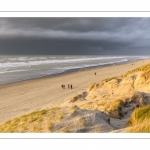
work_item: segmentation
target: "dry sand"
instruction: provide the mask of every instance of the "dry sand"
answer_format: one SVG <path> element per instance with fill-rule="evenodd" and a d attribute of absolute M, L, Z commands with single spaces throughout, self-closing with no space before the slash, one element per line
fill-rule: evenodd
<path fill-rule="evenodd" d="M 0 85 L 0 124 L 1 124 L 6 121 L 14 118 L 28 113 L 34 111 L 42 109 L 47 108 L 58 106 L 60 106 L 70 99 L 72 97 L 86 90 L 87 88 L 91 83 L 98 82 L 103 79 L 121 75 L 126 73 L 128 71 L 145 64 L 150 63 L 150 59 L 148 59 L 125 64 L 117 65 L 113 66 L 109 66 L 101 68 L 97 68 L 89 69 L 83 71 L 79 71 L 62 75 L 61 75 L 54 77 L 48 77 L 18 82 L 10 84 Z M 68 83 L 73 85 L 73 89 L 72 90 L 67 87 Z M 61 85 L 65 83 L 66 87 L 67 88 L 63 89 L 62 90 Z M 95 76 L 94 74 L 96 71 L 97 75 Z"/>

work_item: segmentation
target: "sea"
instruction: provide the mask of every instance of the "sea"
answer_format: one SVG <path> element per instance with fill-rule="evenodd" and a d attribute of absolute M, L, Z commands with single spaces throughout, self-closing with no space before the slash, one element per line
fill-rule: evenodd
<path fill-rule="evenodd" d="M 63 74 L 70 72 L 96 67 L 102 67 L 110 65 L 114 65 L 119 64 L 131 62 L 138 60 L 146 59 L 150 58 L 150 56 L 117 56 L 91 55 L 93 56 L 85 55 L 42 55 L 38 56 L 28 55 L 30 56 L 24 55 L 25 56 L 19 55 L 1 55 L 0 58 L 0 84 L 12 83 L 14 82 L 26 80 L 31 79 L 48 76 L 53 76 Z"/>

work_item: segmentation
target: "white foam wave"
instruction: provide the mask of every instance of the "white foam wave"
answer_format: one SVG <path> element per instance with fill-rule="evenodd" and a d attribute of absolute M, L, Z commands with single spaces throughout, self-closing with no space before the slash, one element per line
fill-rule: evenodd
<path fill-rule="evenodd" d="M 23 67 L 27 67 L 39 65 L 50 64 L 68 63 L 75 63 L 86 62 L 84 63 L 91 61 L 91 62 L 94 61 L 102 60 L 117 59 L 122 59 L 130 57 L 128 56 L 129 57 L 125 56 L 115 56 L 111 57 L 94 57 L 80 58 L 76 58 L 62 59 L 44 60 L 46 59 L 40 60 L 32 61 L 28 59 L 30 61 L 12 62 L 4 62 L 0 63 L 0 68 L 10 68 Z M 26 57 L 23 57 L 18 60 L 21 60 L 26 59 Z"/>
<path fill-rule="evenodd" d="M 7 73 L 17 72 L 28 71 L 26 70 L 3 70 L 5 71 L 1 71 L 0 74 Z"/>
<path fill-rule="evenodd" d="M 75 69 L 84 68 L 88 67 L 97 66 L 107 65 L 119 63 L 127 62 L 128 60 L 129 59 L 124 59 L 120 61 L 116 61 L 104 63 L 94 64 L 88 65 L 84 64 L 86 65 L 74 66 L 63 67 L 59 68 L 59 67 L 56 69 L 60 69 L 66 71 L 64 70 Z"/>

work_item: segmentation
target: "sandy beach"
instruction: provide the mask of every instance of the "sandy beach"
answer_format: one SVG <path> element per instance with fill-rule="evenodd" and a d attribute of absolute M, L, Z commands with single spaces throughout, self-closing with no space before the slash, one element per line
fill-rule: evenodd
<path fill-rule="evenodd" d="M 146 59 L 148 60 L 142 60 L 126 64 L 117 65 L 104 67 L 102 68 L 96 68 L 84 70 L 57 76 L 53 77 L 47 77 L 19 82 L 8 84 L 0 85 L 0 124 L 1 124 L 6 121 L 14 118 L 28 113 L 34 111 L 57 106 L 60 106 L 70 99 L 72 97 L 86 90 L 87 88 L 91 83 L 98 82 L 103 79 L 121 75 L 125 73 L 130 70 L 148 63 L 150 63 L 150 59 Z M 68 84 L 72 84 L 73 85 L 73 89 L 68 89 Z M 64 89 L 60 88 L 62 84 L 65 84 L 66 88 Z M 96 71 L 96 75 L 94 74 Z"/>

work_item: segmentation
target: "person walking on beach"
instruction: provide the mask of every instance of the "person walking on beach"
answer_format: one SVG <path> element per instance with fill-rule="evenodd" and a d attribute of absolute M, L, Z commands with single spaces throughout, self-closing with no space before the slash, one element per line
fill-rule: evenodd
<path fill-rule="evenodd" d="M 72 83 L 71 85 L 71 90 L 72 88 Z"/>
<path fill-rule="evenodd" d="M 68 83 L 68 85 L 68 90 L 70 87 Z"/>
<path fill-rule="evenodd" d="M 96 76 L 96 71 L 95 74 Z"/>
<path fill-rule="evenodd" d="M 65 89 L 65 85 L 63 84 L 60 86 L 64 89 Z"/>

